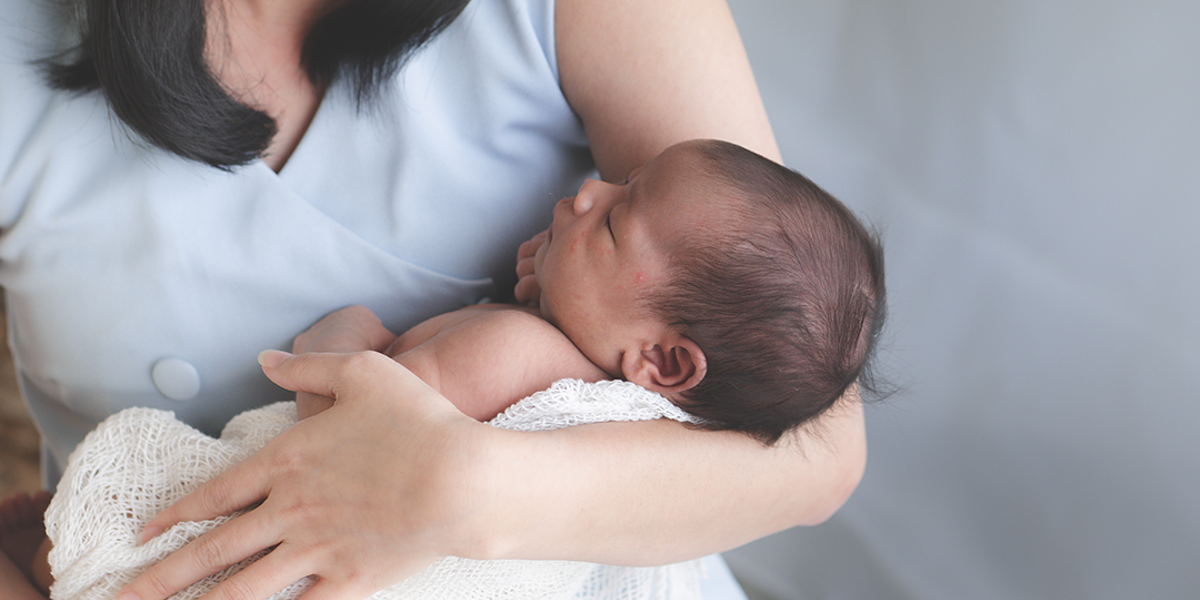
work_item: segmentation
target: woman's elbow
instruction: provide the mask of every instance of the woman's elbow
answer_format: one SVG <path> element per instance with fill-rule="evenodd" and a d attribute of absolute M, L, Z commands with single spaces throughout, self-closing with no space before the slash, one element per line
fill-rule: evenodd
<path fill-rule="evenodd" d="M 849 499 L 863 478 L 867 459 L 867 445 L 861 403 L 855 402 L 853 408 L 835 416 L 837 423 L 828 434 L 815 436 L 820 439 L 807 442 L 808 452 L 819 453 L 820 458 L 809 464 L 823 463 L 824 467 L 818 467 L 827 473 L 812 503 L 808 505 L 799 517 L 798 524 L 808 526 L 820 524 L 832 517 Z M 811 487 L 807 492 L 812 493 Z"/>
<path fill-rule="evenodd" d="M 828 487 L 828 492 L 800 524 L 806 526 L 817 525 L 823 523 L 835 514 L 849 499 L 862 479 L 865 470 L 866 460 L 866 446 L 864 437 L 859 447 L 855 451 L 839 457 L 839 469 L 832 486 Z"/>

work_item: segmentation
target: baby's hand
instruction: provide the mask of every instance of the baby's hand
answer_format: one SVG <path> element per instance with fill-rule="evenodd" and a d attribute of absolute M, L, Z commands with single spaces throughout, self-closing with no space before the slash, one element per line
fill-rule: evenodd
<path fill-rule="evenodd" d="M 377 316 L 368 308 L 361 306 L 350 306 L 333 312 L 323 318 L 304 332 L 296 337 L 293 344 L 292 352 L 298 354 L 309 352 L 355 352 L 369 350 L 382 351 L 397 337 L 384 327 Z"/>
<path fill-rule="evenodd" d="M 515 300 L 520 304 L 533 308 L 539 308 L 540 290 L 534 272 L 534 258 L 539 248 L 546 242 L 547 231 L 542 231 L 534 236 L 529 240 L 521 244 L 518 251 L 516 271 L 518 278 L 514 291 Z"/>
<path fill-rule="evenodd" d="M 381 351 L 397 337 L 386 329 L 375 314 L 364 306 L 350 306 L 331 313 L 294 339 L 292 351 L 297 354 L 308 352 L 350 352 L 368 350 Z M 333 399 L 301 391 L 296 398 L 298 418 L 302 420 L 325 410 L 333 405 Z"/>

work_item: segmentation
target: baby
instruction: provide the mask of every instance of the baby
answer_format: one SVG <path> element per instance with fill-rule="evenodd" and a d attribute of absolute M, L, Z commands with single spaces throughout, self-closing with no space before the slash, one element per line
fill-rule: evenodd
<path fill-rule="evenodd" d="M 552 226 L 525 246 L 538 293 L 531 306 L 476 305 L 429 319 L 394 339 L 387 352 L 475 419 L 489 420 L 515 402 L 567 377 L 592 382 L 619 377 L 658 393 L 700 419 L 705 429 L 741 431 L 767 444 L 828 409 L 861 374 L 871 354 L 884 314 L 883 260 L 879 244 L 845 206 L 799 174 L 731 143 L 700 139 L 675 145 L 635 171 L 620 186 L 589 179 L 574 196 L 556 204 Z M 45 496 L 5 501 L 0 513 L 8 516 L 0 541 L 13 540 L 33 525 L 26 517 L 44 507 Z M 35 574 L 44 594 L 46 573 L 27 551 L 9 553 L 27 577 Z M 300 417 L 317 413 L 333 401 L 302 395 L 297 400 Z M 335 330 L 348 314 L 367 311 L 357 306 L 331 315 L 309 331 Z M 0 591 L 9 587 L 14 565 L 0 564 Z"/>
<path fill-rule="evenodd" d="M 797 173 L 734 144 L 710 140 L 685 142 L 669 148 L 618 185 L 592 180 L 555 206 L 553 222 L 533 255 L 533 275 L 541 295 L 528 306 L 475 305 L 428 320 L 397 338 L 387 352 L 473 417 L 488 420 L 514 402 L 567 376 L 588 381 L 621 378 L 659 393 L 703 421 L 706 428 L 744 432 L 767 444 L 828 409 L 861 374 L 870 355 L 884 315 L 883 257 L 878 243 L 844 205 Z"/>

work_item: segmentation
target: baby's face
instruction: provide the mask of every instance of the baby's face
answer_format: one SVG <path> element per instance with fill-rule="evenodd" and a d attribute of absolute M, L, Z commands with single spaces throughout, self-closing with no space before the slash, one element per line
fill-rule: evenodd
<path fill-rule="evenodd" d="M 641 300 L 667 283 L 667 264 L 672 251 L 696 232 L 695 225 L 715 217 L 716 203 L 708 201 L 698 168 L 693 168 L 698 156 L 684 144 L 673 146 L 631 174 L 626 183 L 618 185 L 588 179 L 575 196 L 558 202 L 546 241 L 535 256 L 535 275 L 541 291 L 540 305 L 543 316 L 562 330 L 590 360 L 612 375 L 623 376 L 620 366 L 623 353 L 653 349 L 652 338 L 667 328 L 644 307 Z"/>

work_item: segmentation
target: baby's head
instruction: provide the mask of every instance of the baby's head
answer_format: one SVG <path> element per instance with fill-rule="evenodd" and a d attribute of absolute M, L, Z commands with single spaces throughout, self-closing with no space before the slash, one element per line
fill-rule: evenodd
<path fill-rule="evenodd" d="M 869 357 L 884 314 L 883 259 L 879 244 L 846 207 L 800 174 L 733 144 L 703 139 L 673 146 L 635 172 L 623 186 L 591 181 L 557 206 L 550 236 L 535 258 L 543 315 L 566 333 L 586 356 L 606 371 L 662 393 L 715 429 L 743 431 L 766 443 L 828 409 L 858 377 Z"/>

